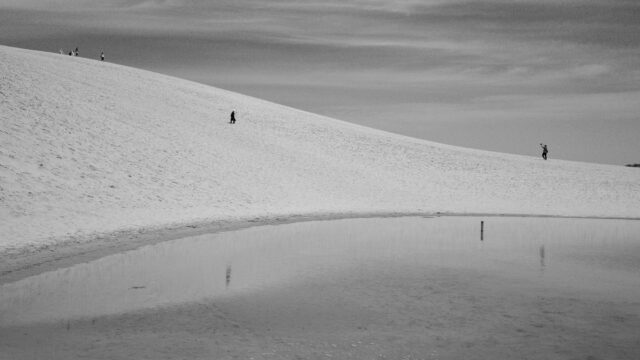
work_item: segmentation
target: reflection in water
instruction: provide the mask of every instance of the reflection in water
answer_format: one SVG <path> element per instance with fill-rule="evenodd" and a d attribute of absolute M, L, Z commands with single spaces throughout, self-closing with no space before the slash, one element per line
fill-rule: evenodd
<path fill-rule="evenodd" d="M 226 269 L 225 284 L 227 289 L 229 287 L 231 279 L 231 267 L 229 264 Z"/>
<path fill-rule="evenodd" d="M 483 241 L 484 239 L 484 221 L 481 221 L 481 230 L 480 234 L 481 234 L 480 240 Z"/>
<path fill-rule="evenodd" d="M 438 269 L 497 275 L 514 279 L 519 283 L 543 282 L 539 285 L 600 291 L 607 296 L 640 298 L 640 246 L 638 242 L 640 221 L 570 219 L 492 218 L 492 237 L 490 242 L 477 243 L 477 217 L 453 217 L 433 218 L 409 217 L 404 218 L 358 219 L 307 222 L 275 226 L 263 226 L 232 232 L 205 235 L 162 243 L 43 274 L 0 286 L 0 326 L 46 321 L 65 321 L 71 318 L 100 316 L 210 299 L 238 297 L 273 289 L 293 288 L 312 279 L 338 282 L 354 276 L 370 279 L 394 277 L 402 278 L 414 274 L 432 273 Z M 553 264 L 547 261 L 545 248 L 553 251 Z M 484 233 L 484 221 L 481 221 L 481 241 Z M 232 263 L 234 287 L 231 285 Z"/>

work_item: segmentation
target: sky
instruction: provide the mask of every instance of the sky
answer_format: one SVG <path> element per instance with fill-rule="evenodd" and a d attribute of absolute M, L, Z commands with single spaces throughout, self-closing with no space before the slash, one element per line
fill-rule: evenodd
<path fill-rule="evenodd" d="M 108 61 L 181 77 L 332 117 L 401 134 L 459 146 L 535 156 L 540 156 L 539 142 L 549 144 L 549 158 L 623 165 L 640 161 L 640 0 L 275 0 L 269 1 L 247 0 L 0 0 L 0 44 L 53 52 L 79 47 L 80 56 L 97 58 L 103 49 Z M 243 109 L 237 109 L 240 120 Z"/>

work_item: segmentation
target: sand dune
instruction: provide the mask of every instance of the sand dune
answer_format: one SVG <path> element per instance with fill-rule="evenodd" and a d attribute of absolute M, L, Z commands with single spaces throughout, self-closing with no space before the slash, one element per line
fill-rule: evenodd
<path fill-rule="evenodd" d="M 0 253 L 90 238 L 96 234 L 125 230 L 143 230 L 196 222 L 298 215 L 419 212 L 492 213 L 619 217 L 640 217 L 640 173 L 637 169 L 537 158 L 459 148 L 375 130 L 193 82 L 105 62 L 0 46 Z M 236 109 L 238 123 L 228 124 L 230 110 Z"/>

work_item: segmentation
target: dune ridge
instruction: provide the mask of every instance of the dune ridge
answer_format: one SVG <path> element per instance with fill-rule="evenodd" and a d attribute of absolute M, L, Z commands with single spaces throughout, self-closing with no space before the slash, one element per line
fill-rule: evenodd
<path fill-rule="evenodd" d="M 640 172 L 632 168 L 536 158 L 454 147 L 359 126 L 228 91 L 164 75 L 95 60 L 0 46 L 0 252 L 55 244 L 66 239 L 82 240 L 99 233 L 164 227 L 201 222 L 230 221 L 255 217 L 282 217 L 319 214 L 434 213 L 534 214 L 538 215 L 640 218 Z M 228 122 L 230 110 L 236 109 L 237 123 L 231 126 Z"/>

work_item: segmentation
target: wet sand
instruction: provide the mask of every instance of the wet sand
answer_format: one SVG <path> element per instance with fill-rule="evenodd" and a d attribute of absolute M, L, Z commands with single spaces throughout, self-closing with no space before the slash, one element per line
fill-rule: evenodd
<path fill-rule="evenodd" d="M 589 246 L 575 256 L 546 242 L 546 250 L 535 243 L 525 243 L 523 263 L 514 263 L 514 259 L 487 251 L 495 224 L 488 220 L 486 244 L 474 240 L 474 252 L 482 255 L 481 267 L 467 265 L 464 249 L 439 244 L 402 250 L 391 246 L 382 250 L 384 257 L 366 258 L 357 266 L 334 264 L 318 273 L 313 272 L 299 281 L 270 282 L 267 287 L 256 285 L 220 296 L 167 306 L 115 313 L 0 327 L 0 356 L 9 359 L 328 359 L 635 359 L 640 350 L 640 297 L 635 296 L 640 290 L 627 287 L 637 280 L 625 278 L 607 281 L 609 275 L 622 271 L 637 275 L 637 246 L 620 247 L 608 242 L 615 251 L 609 254 L 593 253 Z M 234 267 L 211 272 L 213 292 L 236 286 L 248 277 L 236 260 Z M 593 285 L 564 275 L 578 256 L 577 264 L 597 260 L 600 277 Z M 327 249 L 311 248 L 307 262 L 335 250 L 333 245 Z M 130 292 L 146 291 L 145 285 L 128 288 Z M 288 265 L 270 264 L 268 269 L 279 269 Z M 161 253 L 172 253 L 169 242 Z M 364 251 L 352 256 L 358 260 L 368 252 Z M 295 263 L 297 257 L 279 259 Z M 258 267 L 251 271 L 261 272 L 264 268 Z M 598 241 L 587 239 L 587 245 Z M 505 266 L 513 271 L 503 271 Z"/>

